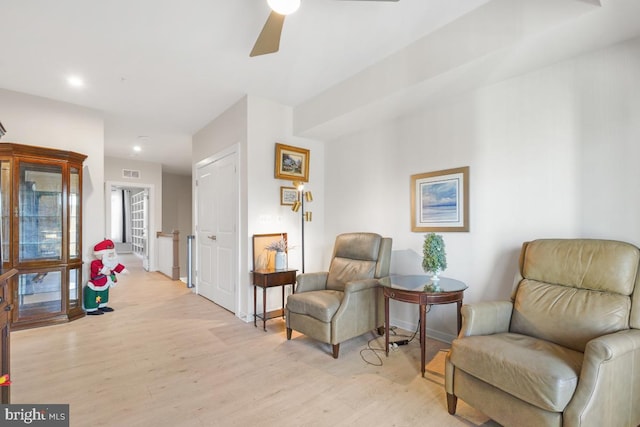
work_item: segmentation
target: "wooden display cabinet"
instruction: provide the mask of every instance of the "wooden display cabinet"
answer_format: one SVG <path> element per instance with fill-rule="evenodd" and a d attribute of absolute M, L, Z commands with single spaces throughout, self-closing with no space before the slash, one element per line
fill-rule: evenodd
<path fill-rule="evenodd" d="M 0 143 L 0 201 L 2 217 L 2 262 L 4 270 L 13 268 L 19 271 L 9 282 L 13 310 L 10 321 L 12 330 L 66 322 L 83 316 L 82 299 L 82 165 L 87 156 L 73 152 L 9 143 Z"/>
<path fill-rule="evenodd" d="M 4 272 L 0 272 L 0 375 L 10 374 L 10 314 L 12 307 L 10 300 L 10 292 L 8 288 L 8 280 L 18 272 L 14 269 Z M 6 404 L 10 403 L 10 387 L 2 386 L 0 389 L 0 404 Z"/>

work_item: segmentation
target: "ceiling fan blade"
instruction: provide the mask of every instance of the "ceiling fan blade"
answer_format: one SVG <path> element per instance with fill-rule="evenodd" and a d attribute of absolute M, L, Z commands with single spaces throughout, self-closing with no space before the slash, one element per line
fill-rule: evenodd
<path fill-rule="evenodd" d="M 250 54 L 250 57 L 273 53 L 277 52 L 279 49 L 280 40 L 284 22 L 285 16 L 272 11 L 269 16 L 261 32 L 258 37 Z"/>

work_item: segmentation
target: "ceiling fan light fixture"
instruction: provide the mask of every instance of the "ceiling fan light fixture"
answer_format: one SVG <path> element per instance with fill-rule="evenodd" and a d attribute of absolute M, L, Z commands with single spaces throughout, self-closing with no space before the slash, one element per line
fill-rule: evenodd
<path fill-rule="evenodd" d="M 288 15 L 295 12 L 299 8 L 300 4 L 300 0 L 267 0 L 268 5 L 273 11 L 282 15 Z"/>

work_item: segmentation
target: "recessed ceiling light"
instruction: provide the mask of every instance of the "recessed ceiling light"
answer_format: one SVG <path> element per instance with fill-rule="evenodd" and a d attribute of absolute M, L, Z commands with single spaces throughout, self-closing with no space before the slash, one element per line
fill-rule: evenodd
<path fill-rule="evenodd" d="M 142 150 L 142 148 L 140 146 L 136 145 L 137 146 L 133 146 L 133 151 L 137 152 L 141 152 Z"/>
<path fill-rule="evenodd" d="M 267 0 L 268 4 L 273 11 L 282 15 L 288 15 L 294 12 L 299 8 L 300 4 L 300 0 Z"/>
<path fill-rule="evenodd" d="M 84 87 L 84 81 L 81 77 L 77 76 L 69 76 L 67 79 L 68 84 L 73 87 L 78 88 Z"/>

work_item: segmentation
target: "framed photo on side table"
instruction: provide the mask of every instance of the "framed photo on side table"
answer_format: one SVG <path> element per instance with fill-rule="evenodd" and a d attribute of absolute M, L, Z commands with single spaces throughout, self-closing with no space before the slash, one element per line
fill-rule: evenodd
<path fill-rule="evenodd" d="M 275 252 L 265 249 L 269 244 L 276 242 L 282 239 L 286 242 L 288 242 L 287 237 L 287 232 L 282 233 L 260 234 L 253 235 L 253 271 L 262 270 L 273 270 L 275 267 Z"/>
<path fill-rule="evenodd" d="M 294 181 L 308 182 L 309 178 L 309 164 L 310 150 L 302 148 L 276 143 L 275 158 L 275 178 Z"/>
<path fill-rule="evenodd" d="M 415 232 L 460 232 L 469 231 L 469 166 L 414 175 L 411 176 L 411 230 Z"/>

